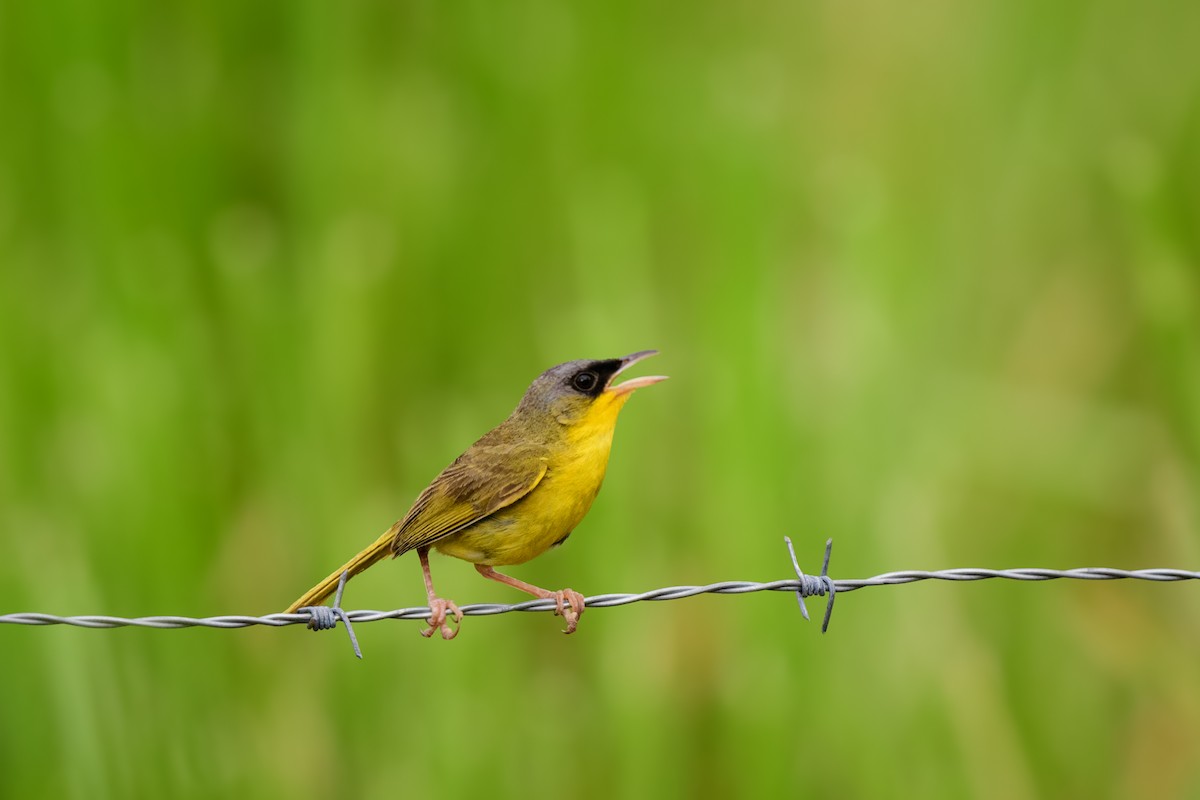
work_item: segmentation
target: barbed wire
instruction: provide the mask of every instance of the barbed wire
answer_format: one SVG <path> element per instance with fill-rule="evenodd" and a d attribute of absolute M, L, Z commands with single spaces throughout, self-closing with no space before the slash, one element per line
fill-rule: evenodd
<path fill-rule="evenodd" d="M 804 618 L 808 619 L 805 597 L 827 596 L 822 632 L 827 631 L 836 595 L 868 587 L 897 585 L 929 580 L 958 582 L 997 579 L 1021 581 L 1045 581 L 1063 579 L 1100 581 L 1129 579 L 1162 582 L 1200 580 L 1199 571 L 1161 568 L 1130 570 L 1100 567 L 1063 569 L 1027 568 L 1003 569 L 965 568 L 926 571 L 914 570 L 890 572 L 863 579 L 834 579 L 827 576 L 832 540 L 827 541 L 821 574 L 808 576 L 800 568 L 789 537 L 785 539 L 797 578 L 765 582 L 727 581 L 704 585 L 667 587 L 638 593 L 611 593 L 585 597 L 586 608 L 610 608 L 639 602 L 676 600 L 703 594 L 735 595 L 767 591 L 795 592 Z M 36 626 L 63 625 L 96 629 L 128 627 L 171 629 L 198 627 L 232 629 L 258 626 L 281 627 L 303 623 L 317 631 L 334 627 L 339 619 L 346 627 L 357 657 L 362 658 L 352 624 L 389 620 L 427 619 L 432 611 L 426 606 L 388 610 L 344 610 L 339 606 L 347 575 L 342 575 L 333 607 L 317 606 L 289 614 L 278 613 L 259 616 L 229 615 L 206 617 L 167 616 L 123 617 L 100 615 L 63 616 L 41 613 L 14 613 L 0 615 L 0 624 Z M 535 599 L 515 604 L 479 603 L 460 606 L 464 616 L 489 616 L 513 612 L 540 612 L 556 610 L 555 599 Z"/>

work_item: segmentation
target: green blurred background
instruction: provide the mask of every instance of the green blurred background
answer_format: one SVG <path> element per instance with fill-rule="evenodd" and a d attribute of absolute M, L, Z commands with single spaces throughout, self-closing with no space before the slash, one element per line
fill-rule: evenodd
<path fill-rule="evenodd" d="M 1041 566 L 1200 567 L 1200 4 L 1125 2 L 562 4 L 521 0 L 513 3 L 5 3 L 0 24 L 0 611 L 198 615 L 275 612 L 386 528 L 444 464 L 507 414 L 533 376 L 560 360 L 661 349 L 647 369 L 673 379 L 637 395 L 623 414 L 604 493 L 568 545 L 512 573 L 531 581 L 594 593 L 789 575 L 785 533 L 811 569 L 832 536 L 836 577 L 910 568 Z M 6 797 L 729 797 L 1200 797 L 1200 590 L 1190 585 L 990 583 L 870 589 L 843 597 L 827 637 L 802 620 L 789 594 L 702 598 L 590 612 L 570 639 L 548 614 L 468 619 L 455 642 L 421 640 L 417 621 L 361 625 L 366 660 L 353 660 L 343 632 L 0 628 L 0 794 Z M 347 608 L 392 608 L 425 602 L 412 556 L 376 567 L 350 584 Z M 461 603 L 523 599 L 452 559 L 434 558 L 439 590 Z"/>

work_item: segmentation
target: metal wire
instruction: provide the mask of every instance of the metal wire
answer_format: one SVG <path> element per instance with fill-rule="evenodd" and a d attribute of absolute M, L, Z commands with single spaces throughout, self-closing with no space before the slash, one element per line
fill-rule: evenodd
<path fill-rule="evenodd" d="M 1043 581 L 1059 579 L 1102 580 L 1130 579 L 1163 582 L 1200 580 L 1200 572 L 1172 569 L 1123 570 L 1110 568 L 1048 569 L 1020 569 L 998 570 L 966 568 L 937 571 L 905 571 L 886 573 L 871 578 L 832 580 L 837 592 L 844 593 L 867 587 L 896 585 L 927 580 L 974 581 L 994 578 L 1022 581 Z M 260 616 L 230 615 L 199 618 L 182 616 L 152 616 L 131 618 L 99 615 L 65 616 L 27 612 L 0 615 L 0 623 L 37 626 L 62 625 L 100 629 L 127 627 L 166 629 L 201 627 L 229 629 L 261 625 L 275 627 L 309 623 L 310 614 L 271 614 Z M 638 602 L 676 600 L 703 594 L 742 594 L 766 591 L 798 592 L 804 583 L 794 578 L 767 582 L 728 581 L 699 586 L 674 586 L 638 593 L 616 593 L 595 595 L 585 598 L 587 608 L 610 608 Z M 554 599 L 536 599 L 517 604 L 480 603 L 459 606 L 465 616 L 488 616 L 514 612 L 555 611 Z M 427 619 L 431 614 L 428 606 L 383 610 L 353 610 L 345 612 L 351 621 L 357 623 L 385 620 Z"/>
<path fill-rule="evenodd" d="M 1068 579 L 1100 581 L 1129 579 L 1162 582 L 1200 580 L 1200 572 L 1176 569 L 1150 569 L 1078 568 L 1062 570 L 1036 568 L 1002 569 L 965 568 L 929 571 L 896 571 L 862 579 L 832 579 L 826 575 L 831 542 L 827 542 L 824 568 L 820 576 L 805 575 L 800 570 L 793 551 L 792 558 L 798 578 L 765 582 L 727 581 L 700 586 L 673 586 L 637 593 L 617 593 L 594 595 L 584 601 L 587 608 L 610 608 L 638 602 L 676 600 L 703 594 L 735 595 L 766 591 L 796 592 L 805 618 L 804 597 L 829 595 L 823 630 L 828 627 L 834 595 L 874 586 L 888 586 L 930 580 L 962 582 L 995 579 L 1022 581 L 1041 581 Z M 317 612 L 257 616 L 231 615 L 199 618 L 180 616 L 154 616 L 130 618 L 99 615 L 63 616 L 41 613 L 16 613 L 0 615 L 0 623 L 35 626 L 62 625 L 100 629 L 131 627 L 162 629 L 201 627 L 229 629 L 260 625 L 275 627 L 304 624 L 317 628 L 329 626 L 317 620 Z M 388 620 L 427 619 L 431 614 L 429 607 L 412 607 L 387 611 L 369 610 L 342 611 L 339 598 L 329 611 L 344 622 L 361 623 Z M 535 599 L 515 604 L 482 603 L 460 606 L 466 616 L 488 616 L 514 612 L 554 611 L 554 599 Z M 347 628 L 359 656 L 352 629 Z"/>
<path fill-rule="evenodd" d="M 341 608 L 341 602 L 345 586 L 349 578 L 349 571 L 344 571 L 340 577 L 332 607 L 326 606 L 307 606 L 299 608 L 297 612 L 303 612 L 309 615 L 307 626 L 310 630 L 327 630 L 335 628 L 338 621 L 342 622 L 346 630 L 356 657 L 362 660 L 362 655 L 352 623 L 345 610 Z"/>

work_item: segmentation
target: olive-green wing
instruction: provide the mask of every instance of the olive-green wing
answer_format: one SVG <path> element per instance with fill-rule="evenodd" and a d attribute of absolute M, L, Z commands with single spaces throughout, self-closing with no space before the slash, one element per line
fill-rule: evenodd
<path fill-rule="evenodd" d="M 498 443 L 491 444 L 481 440 L 443 471 L 418 498 L 399 526 L 392 544 L 393 554 L 399 555 L 410 550 L 431 545 L 443 538 L 466 528 L 521 499 L 536 487 L 547 472 L 547 459 L 544 449 Z"/>

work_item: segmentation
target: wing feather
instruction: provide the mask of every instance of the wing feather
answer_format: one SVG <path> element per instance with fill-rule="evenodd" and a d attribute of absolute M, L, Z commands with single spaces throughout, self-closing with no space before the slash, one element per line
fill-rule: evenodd
<path fill-rule="evenodd" d="M 392 544 L 393 554 L 399 555 L 410 550 L 431 545 L 444 538 L 468 527 L 521 499 L 534 489 L 547 471 L 547 456 L 542 448 L 481 440 L 442 472 L 418 498 L 399 526 Z"/>

